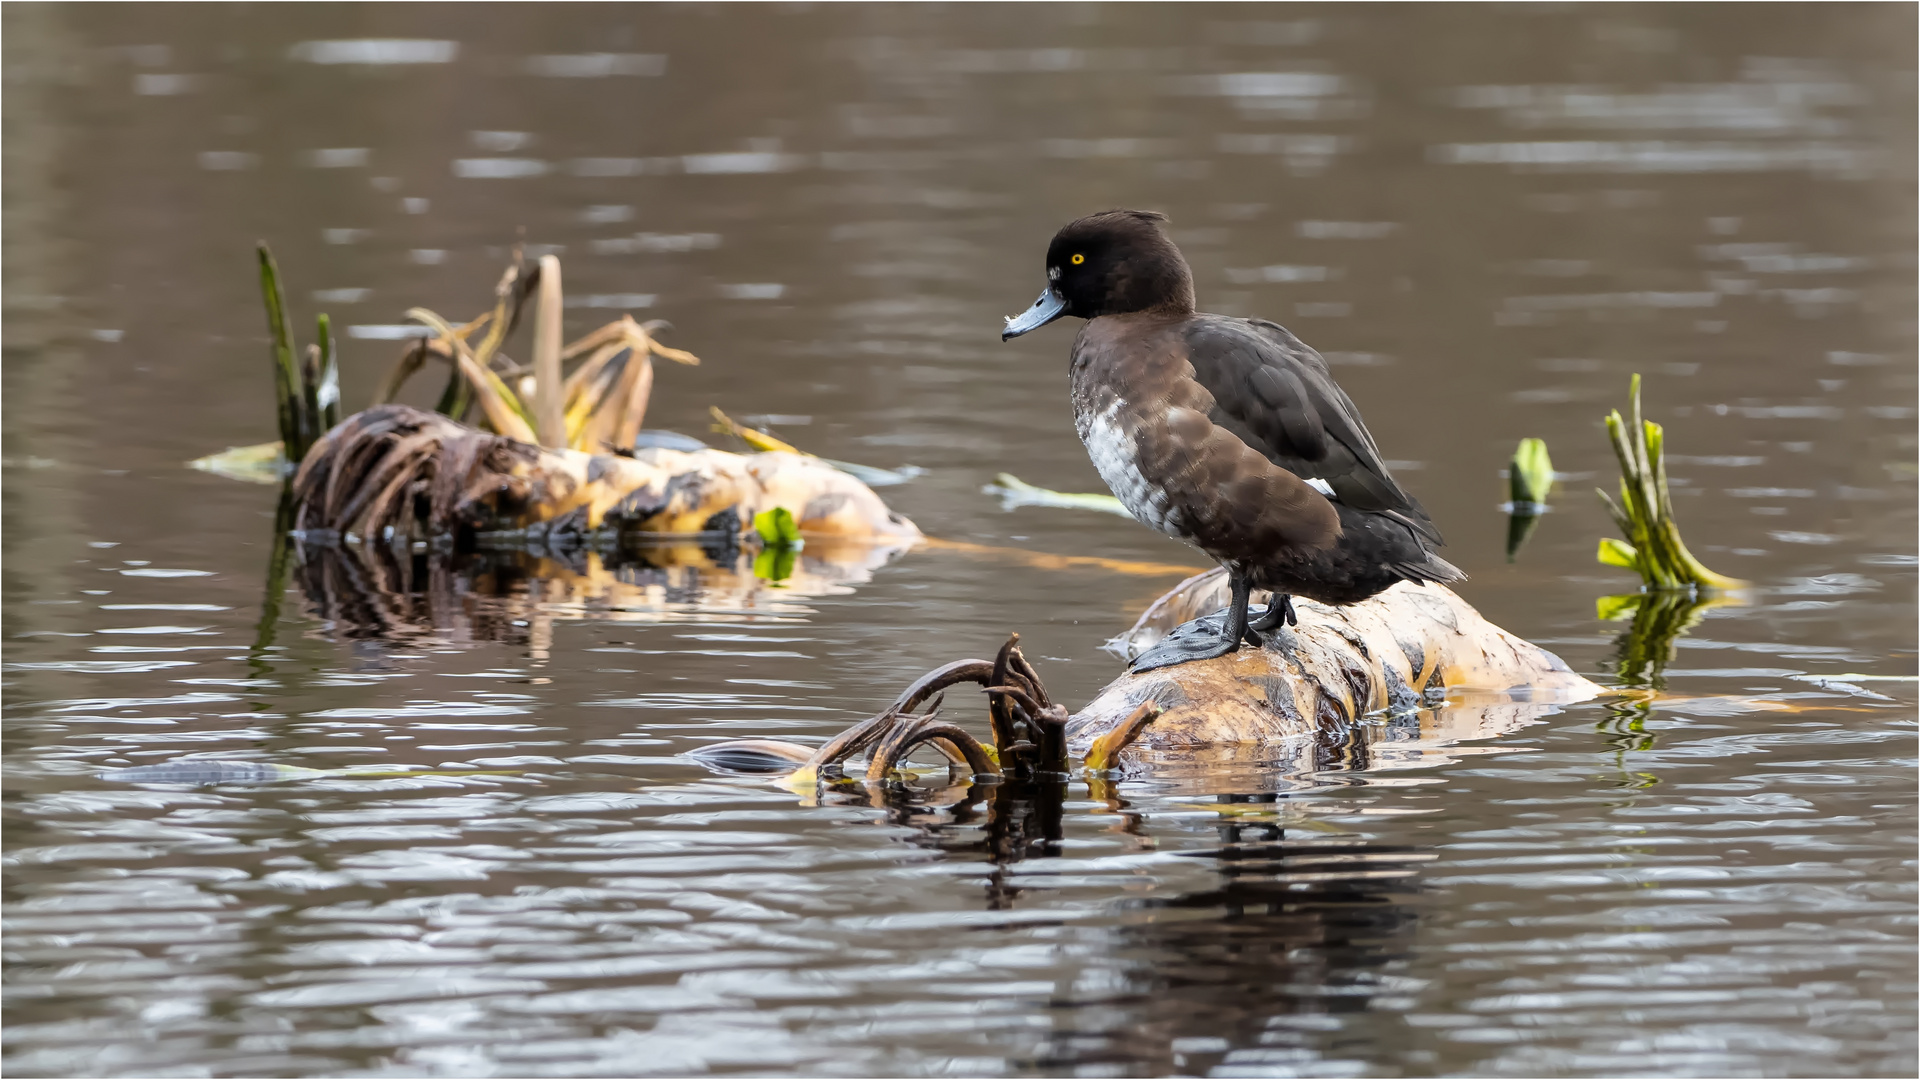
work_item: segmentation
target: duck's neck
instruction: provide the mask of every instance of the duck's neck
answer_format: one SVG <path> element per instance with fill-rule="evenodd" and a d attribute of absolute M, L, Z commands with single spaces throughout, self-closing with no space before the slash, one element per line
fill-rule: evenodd
<path fill-rule="evenodd" d="M 1158 317 L 1175 318 L 1184 318 L 1194 315 L 1197 309 L 1193 295 L 1190 288 L 1183 296 L 1141 309 L 1141 313 Z"/>
<path fill-rule="evenodd" d="M 1106 314 L 1138 313 L 1180 317 L 1191 315 L 1197 310 L 1191 276 L 1183 263 L 1153 265 L 1125 274 L 1110 291 Z"/>

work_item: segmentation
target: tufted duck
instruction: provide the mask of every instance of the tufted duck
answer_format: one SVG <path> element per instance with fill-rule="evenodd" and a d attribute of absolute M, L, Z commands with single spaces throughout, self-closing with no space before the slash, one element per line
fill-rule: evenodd
<path fill-rule="evenodd" d="M 1054 237 L 1045 259 L 1049 285 L 1028 312 L 1006 320 L 1003 341 L 1069 315 L 1089 320 L 1073 344 L 1070 366 L 1077 430 L 1102 478 L 1135 518 L 1201 550 L 1228 569 L 1233 597 L 1225 616 L 1191 623 L 1133 661 L 1134 671 L 1226 655 L 1293 621 L 1291 594 L 1335 605 L 1359 602 L 1401 581 L 1450 583 L 1465 575 L 1429 550 L 1443 543 L 1426 512 L 1392 478 L 1354 405 L 1332 379 L 1321 356 L 1276 323 L 1196 312 L 1190 269 L 1155 213 L 1117 209 L 1073 221 Z M 1259 617 L 1249 623 L 1248 600 L 1253 588 L 1271 589 L 1275 597 Z"/>

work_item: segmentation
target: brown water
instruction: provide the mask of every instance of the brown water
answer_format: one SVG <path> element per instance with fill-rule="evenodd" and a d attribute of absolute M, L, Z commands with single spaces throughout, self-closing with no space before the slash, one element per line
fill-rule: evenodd
<path fill-rule="evenodd" d="M 1913 1075 L 1915 1065 L 1913 682 L 1915 667 L 1915 16 L 1911 6 L 1495 7 L 7 7 L 5 14 L 5 1066 L 10 1075 L 553 1075 L 664 1073 Z M 1432 509 L 1483 613 L 1609 682 L 1623 625 L 1595 620 L 1595 599 L 1633 584 L 1592 557 L 1609 524 L 1589 489 L 1615 470 L 1597 420 L 1643 372 L 1649 417 L 1669 424 L 1677 508 L 1697 555 L 1756 584 L 1747 605 L 1714 608 L 1680 640 L 1659 705 L 1571 705 L 1497 738 L 1347 763 L 1288 754 L 1265 775 L 1126 782 L 1110 800 L 1073 783 L 1063 805 L 807 804 L 756 779 L 715 776 L 678 755 L 723 736 L 823 737 L 871 711 L 927 667 L 989 651 L 1016 628 L 1059 699 L 1082 703 L 1118 669 L 1099 647 L 1174 579 L 926 550 L 830 568 L 785 593 L 716 571 L 636 566 L 584 583 L 529 582 L 514 561 L 437 568 L 432 589 L 369 602 L 316 561 L 263 621 L 274 490 L 184 469 L 186 459 L 271 437 L 270 381 L 249 245 L 275 244 L 300 318 L 378 328 L 418 303 L 463 317 L 481 307 L 515 237 L 563 255 L 574 333 L 633 307 L 706 363 L 661 371 L 650 423 L 701 434 L 708 405 L 761 416 L 817 454 L 927 473 L 883 494 L 934 536 L 1031 550 L 1194 565 L 1194 556 L 1130 521 L 1089 512 L 1001 506 L 980 489 L 1002 470 L 1059 490 L 1100 490 L 1069 423 L 1063 326 L 1000 345 L 998 318 L 1032 301 L 1046 239 L 1064 219 L 1119 203 L 1170 212 L 1208 309 L 1278 318 L 1328 355 L 1405 483 Z M 197 788 L 104 782 L 98 770 L 195 754 L 331 768 L 494 770 Z M 1501 469 L 1518 438 L 1538 435 L 1568 478 L 1517 564 L 1504 562 Z M 364 403 L 397 346 L 365 336 L 345 342 L 345 401 Z"/>

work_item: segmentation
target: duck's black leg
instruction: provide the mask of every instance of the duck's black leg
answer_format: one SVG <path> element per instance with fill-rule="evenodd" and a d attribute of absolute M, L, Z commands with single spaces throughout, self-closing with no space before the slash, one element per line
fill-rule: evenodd
<path fill-rule="evenodd" d="M 1251 583 L 1243 578 L 1230 578 L 1231 592 L 1230 604 L 1226 612 L 1226 622 L 1222 629 L 1222 636 L 1233 643 L 1235 649 L 1242 640 L 1258 648 L 1262 643 L 1262 636 L 1249 625 L 1249 609 L 1251 590 Z"/>
<path fill-rule="evenodd" d="M 1298 620 L 1289 595 L 1281 594 L 1273 594 L 1264 612 L 1249 624 L 1252 630 L 1261 632 L 1274 630 L 1286 625 L 1297 625 Z"/>
<path fill-rule="evenodd" d="M 1178 626 L 1157 645 L 1135 659 L 1130 666 L 1131 671 L 1143 671 L 1227 655 L 1237 650 L 1243 640 L 1258 646 L 1261 640 L 1260 635 L 1248 625 L 1248 608 L 1251 586 L 1244 578 L 1234 574 L 1230 579 L 1232 593 L 1229 605 L 1223 614 L 1207 616 Z"/>

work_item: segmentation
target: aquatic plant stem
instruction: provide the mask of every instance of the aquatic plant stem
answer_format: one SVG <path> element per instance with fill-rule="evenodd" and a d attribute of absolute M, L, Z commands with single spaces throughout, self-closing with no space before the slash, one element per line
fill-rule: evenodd
<path fill-rule="evenodd" d="M 276 400 L 278 425 L 288 460 L 297 463 L 304 455 L 315 434 L 306 431 L 301 398 L 302 381 L 293 351 L 292 335 L 276 262 L 266 242 L 257 243 L 260 284 L 265 305 L 274 363 Z"/>
<path fill-rule="evenodd" d="M 561 448 L 567 445 L 564 392 L 560 359 L 563 342 L 562 319 L 563 303 L 560 261 L 555 255 L 544 255 L 539 260 L 538 300 L 535 312 L 533 367 L 535 383 L 533 409 L 539 444 L 548 448 Z"/>
<path fill-rule="evenodd" d="M 1605 421 L 1621 470 L 1620 498 L 1617 502 L 1603 489 L 1595 489 L 1627 541 L 1601 540 L 1599 561 L 1637 571 L 1649 590 L 1736 589 L 1746 582 L 1715 573 L 1699 562 L 1682 541 L 1674 516 L 1664 460 L 1664 431 L 1661 425 L 1642 419 L 1639 374 L 1634 374 L 1630 386 L 1630 422 L 1614 409 Z"/>
<path fill-rule="evenodd" d="M 436 314 L 424 308 L 412 308 L 406 313 L 408 317 L 429 326 L 455 353 L 455 375 L 475 390 L 489 422 L 499 434 L 525 443 L 536 443 L 536 438 L 531 422 L 518 398 L 495 373 L 483 365 L 458 334 Z"/>
<path fill-rule="evenodd" d="M 341 419 L 338 360 L 328 314 L 317 315 L 317 344 L 320 354 L 320 373 L 316 390 L 318 426 L 316 436 L 332 429 Z"/>
<path fill-rule="evenodd" d="M 283 483 L 278 499 L 273 528 L 271 549 L 260 618 L 256 625 L 255 639 L 248 653 L 248 663 L 257 678 L 272 671 L 266 656 L 274 644 L 285 593 L 288 564 L 293 554 L 292 532 L 298 505 L 290 485 Z"/>

